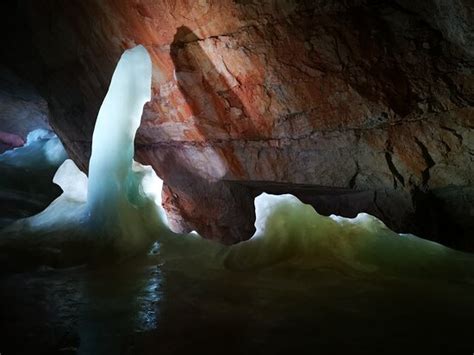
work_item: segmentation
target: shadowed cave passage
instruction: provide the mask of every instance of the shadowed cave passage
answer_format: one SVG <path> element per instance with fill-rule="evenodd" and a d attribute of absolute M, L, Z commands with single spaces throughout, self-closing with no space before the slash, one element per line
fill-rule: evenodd
<path fill-rule="evenodd" d="M 298 197 L 301 201 L 314 207 L 317 212 L 326 216 L 333 214 L 354 218 L 361 210 L 365 212 L 378 217 L 391 228 L 397 230 L 409 230 L 416 234 L 459 250 L 472 251 L 473 247 L 467 237 L 474 228 L 474 222 L 470 216 L 470 212 L 461 210 L 452 199 L 452 195 L 459 193 L 460 188 L 447 188 L 430 192 L 416 191 L 412 198 L 417 207 L 414 212 L 405 214 L 401 219 L 398 214 L 390 215 L 380 206 L 384 204 L 388 205 L 393 204 L 397 209 L 397 204 L 404 205 L 404 198 L 394 191 L 384 189 L 376 190 L 362 190 L 358 191 L 350 188 L 338 188 L 305 184 L 283 183 L 268 181 L 238 181 L 227 181 L 227 183 L 238 185 L 245 189 L 251 196 L 255 197 L 264 192 L 272 194 L 279 194 L 290 193 Z M 470 196 L 472 187 L 465 187 L 465 194 Z"/>
<path fill-rule="evenodd" d="M 60 194 L 61 190 L 51 182 L 56 170 L 66 158 L 66 153 L 60 140 L 53 132 L 48 122 L 49 116 L 48 104 L 28 78 L 22 77 L 6 66 L 0 61 L 0 228 L 16 219 L 33 215 L 40 212 Z M 12 150 L 16 149 L 16 153 Z"/>
<path fill-rule="evenodd" d="M 355 217 L 359 211 L 365 211 L 373 215 L 380 213 L 376 208 L 373 202 L 374 198 L 374 191 L 357 191 L 347 188 L 339 188 L 299 184 L 280 183 L 265 181 L 252 181 L 242 182 L 234 181 L 232 182 L 243 186 L 248 189 L 253 196 L 257 196 L 263 192 L 274 194 L 279 194 L 290 193 L 298 198 L 303 202 L 312 206 L 321 214 L 327 216 L 334 214 L 350 217 Z"/>

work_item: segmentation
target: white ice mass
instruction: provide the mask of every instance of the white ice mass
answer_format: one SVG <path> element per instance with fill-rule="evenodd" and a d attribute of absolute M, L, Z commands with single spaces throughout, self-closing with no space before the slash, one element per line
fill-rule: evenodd
<path fill-rule="evenodd" d="M 335 216 L 326 217 L 318 214 L 311 206 L 304 204 L 294 196 L 262 194 L 255 199 L 256 217 L 256 233 L 250 240 L 228 247 L 203 239 L 196 234 L 180 235 L 173 233 L 168 227 L 166 216 L 161 204 L 161 192 L 162 182 L 151 167 L 134 162 L 134 137 L 140 123 L 143 106 L 150 99 L 152 70 L 152 63 L 147 51 L 142 45 L 125 52 L 120 59 L 98 116 L 94 132 L 89 172 L 89 179 L 68 159 L 58 170 L 53 180 L 65 191 L 47 209 L 35 216 L 18 221 L 1 231 L 0 246 L 15 243 L 36 244 L 61 246 L 62 241 L 74 239 L 91 241 L 123 256 L 132 255 L 149 249 L 152 243 L 156 241 L 160 256 L 165 262 L 178 257 L 237 270 L 254 269 L 282 264 L 305 269 L 327 267 L 336 269 L 345 268 L 359 272 L 380 273 L 397 275 L 446 277 L 466 280 L 474 274 L 474 258 L 468 254 L 455 251 L 438 244 L 409 235 L 400 235 L 390 230 L 377 218 L 363 213 L 352 219 Z"/>

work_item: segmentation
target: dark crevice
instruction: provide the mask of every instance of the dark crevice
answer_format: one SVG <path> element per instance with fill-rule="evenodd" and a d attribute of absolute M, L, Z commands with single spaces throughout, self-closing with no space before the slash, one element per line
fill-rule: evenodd
<path fill-rule="evenodd" d="M 397 187 L 397 180 L 403 186 L 405 186 L 405 183 L 404 178 L 397 169 L 394 164 L 392 160 L 392 153 L 388 150 L 385 154 L 385 159 L 386 157 L 387 164 L 393 176 L 394 186 L 395 190 Z"/>
<path fill-rule="evenodd" d="M 415 141 L 417 145 L 418 145 L 420 149 L 427 166 L 423 171 L 422 174 L 422 184 L 425 188 L 427 186 L 430 178 L 430 171 L 429 173 L 430 168 L 434 166 L 436 164 L 435 163 L 430 154 L 427 148 L 420 140 L 415 137 Z"/>
<path fill-rule="evenodd" d="M 349 182 L 349 186 L 352 190 L 354 188 L 356 183 L 356 179 L 358 175 L 360 170 L 358 162 L 356 162 L 356 170 L 354 174 L 351 178 Z"/>

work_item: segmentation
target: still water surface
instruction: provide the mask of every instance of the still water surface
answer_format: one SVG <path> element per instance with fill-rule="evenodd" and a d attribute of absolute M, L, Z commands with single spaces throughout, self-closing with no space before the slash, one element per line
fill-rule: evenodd
<path fill-rule="evenodd" d="M 474 348 L 474 285 L 453 282 L 413 279 L 391 279 L 326 270 L 298 270 L 284 264 L 258 271 L 239 272 L 183 266 L 175 259 L 171 266 L 161 263 L 159 256 L 148 256 L 120 264 L 100 265 L 59 270 L 53 269 L 3 275 L 0 284 L 1 299 L 0 312 L 2 354 L 213 354 L 380 354 L 471 354 Z"/>

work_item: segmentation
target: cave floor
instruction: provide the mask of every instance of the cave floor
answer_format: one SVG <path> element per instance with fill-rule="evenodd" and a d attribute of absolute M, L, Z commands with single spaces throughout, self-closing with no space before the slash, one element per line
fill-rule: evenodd
<path fill-rule="evenodd" d="M 474 318 L 474 285 L 423 280 L 378 280 L 326 270 L 306 272 L 276 269 L 253 272 L 236 272 L 212 270 L 199 270 L 191 273 L 178 267 L 168 267 L 155 258 L 149 256 L 120 264 L 80 267 L 58 270 L 45 268 L 34 271 L 2 274 L 0 280 L 0 353 L 5 354 L 183 354 L 191 353 L 216 354 L 318 354 L 364 353 L 471 354 L 474 348 Z"/>

